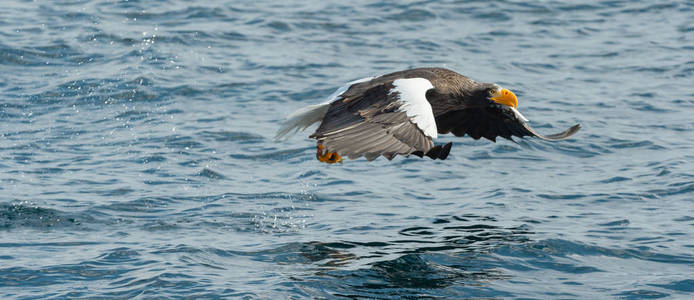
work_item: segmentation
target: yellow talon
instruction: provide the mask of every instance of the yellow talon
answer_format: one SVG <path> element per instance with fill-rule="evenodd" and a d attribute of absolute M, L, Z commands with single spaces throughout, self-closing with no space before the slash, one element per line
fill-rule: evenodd
<path fill-rule="evenodd" d="M 318 144 L 317 147 L 317 151 L 316 155 L 317 159 L 321 162 L 326 162 L 324 163 L 332 164 L 337 162 L 342 163 L 343 161 L 342 157 L 337 153 L 336 152 L 324 153 L 323 154 L 324 146 L 320 144 Z"/>

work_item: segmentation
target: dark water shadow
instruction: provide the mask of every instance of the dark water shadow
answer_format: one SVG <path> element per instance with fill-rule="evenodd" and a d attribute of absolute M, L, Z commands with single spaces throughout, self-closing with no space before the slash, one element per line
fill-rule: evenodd
<path fill-rule="evenodd" d="M 0 230 L 10 230 L 20 228 L 31 228 L 41 230 L 70 228 L 74 226 L 86 230 L 90 228 L 83 223 L 95 223 L 100 221 L 89 215 L 81 213 L 74 213 L 62 211 L 55 209 L 43 207 L 29 203 L 0 203 Z"/>
<path fill-rule="evenodd" d="M 522 244 L 530 241 L 533 233 L 527 225 L 513 226 L 502 226 L 492 217 L 468 214 L 456 216 L 439 216 L 426 226 L 415 226 L 401 229 L 393 236 L 371 241 L 350 241 L 291 243 L 276 248 L 253 252 L 234 252 L 254 260 L 280 265 L 300 264 L 309 269 L 308 275 L 293 277 L 287 284 L 303 290 L 313 297 L 384 298 L 398 297 L 433 298 L 460 297 L 461 293 L 468 296 L 491 297 L 503 297 L 509 294 L 486 287 L 487 282 L 510 278 L 498 266 L 489 254 L 494 249 L 510 244 Z"/>
<path fill-rule="evenodd" d="M 232 253 L 254 260 L 276 265 L 296 265 L 306 272 L 297 272 L 282 284 L 300 290 L 311 297 L 326 298 L 340 297 L 377 299 L 408 298 L 446 299 L 478 297 L 485 298 L 502 298 L 519 296 L 507 289 L 509 284 L 521 284 L 526 280 L 525 275 L 536 276 L 534 272 L 544 271 L 564 274 L 566 278 L 611 272 L 609 267 L 591 263 L 593 256 L 621 261 L 627 264 L 651 263 L 686 266 L 694 266 L 694 260 L 687 256 L 667 255 L 645 250 L 607 248 L 563 239 L 546 239 L 538 238 L 532 228 L 531 222 L 513 224 L 487 216 L 466 214 L 439 216 L 428 224 L 403 228 L 393 235 L 374 240 L 290 243 L 276 248 L 252 252 L 236 252 Z M 562 297 L 575 298 L 581 296 L 574 289 L 537 291 L 548 298 Z M 682 290 L 685 282 L 673 282 L 665 287 L 653 286 L 648 293 L 661 293 L 665 290 Z M 558 283 L 570 285 L 574 282 L 568 281 Z"/>

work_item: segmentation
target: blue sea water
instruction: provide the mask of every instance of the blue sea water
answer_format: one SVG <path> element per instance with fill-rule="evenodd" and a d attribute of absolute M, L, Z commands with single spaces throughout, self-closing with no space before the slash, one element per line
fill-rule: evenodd
<path fill-rule="evenodd" d="M 334 3 L 319 1 L 70 1 L 2 1 L 0 18 L 0 298 L 34 299 L 91 298 L 402 298 L 642 299 L 694 297 L 694 5 L 692 1 L 412 1 L 396 3 L 369 0 Z M 447 67 L 480 81 L 499 83 L 519 95 L 519 108 L 539 132 L 554 133 L 580 122 L 584 128 L 571 140 L 553 143 L 530 139 L 490 141 L 442 136 L 438 142 L 453 142 L 452 154 L 445 162 L 399 157 L 392 161 L 359 159 L 329 166 L 315 161 L 315 143 L 307 138 L 310 130 L 281 143 L 271 139 L 285 115 L 300 107 L 319 102 L 346 81 L 421 66 Z"/>

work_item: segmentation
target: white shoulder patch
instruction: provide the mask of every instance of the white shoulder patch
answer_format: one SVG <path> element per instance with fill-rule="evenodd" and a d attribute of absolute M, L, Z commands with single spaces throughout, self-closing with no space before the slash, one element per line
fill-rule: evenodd
<path fill-rule="evenodd" d="M 411 78 L 407 79 L 398 79 L 393 81 L 394 88 L 389 93 L 398 92 L 398 99 L 402 104 L 399 109 L 405 112 L 415 125 L 424 132 L 424 134 L 432 138 L 437 138 L 437 128 L 431 105 L 426 98 L 426 92 L 434 87 L 429 80 L 422 78 Z"/>

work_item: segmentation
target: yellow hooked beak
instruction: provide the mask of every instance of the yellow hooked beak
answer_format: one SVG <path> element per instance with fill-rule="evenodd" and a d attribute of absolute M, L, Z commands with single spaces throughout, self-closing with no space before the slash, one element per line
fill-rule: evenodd
<path fill-rule="evenodd" d="M 507 89 L 503 88 L 494 92 L 490 98 L 492 100 L 498 103 L 516 108 L 518 104 L 518 101 L 516 96 L 514 93 Z"/>

